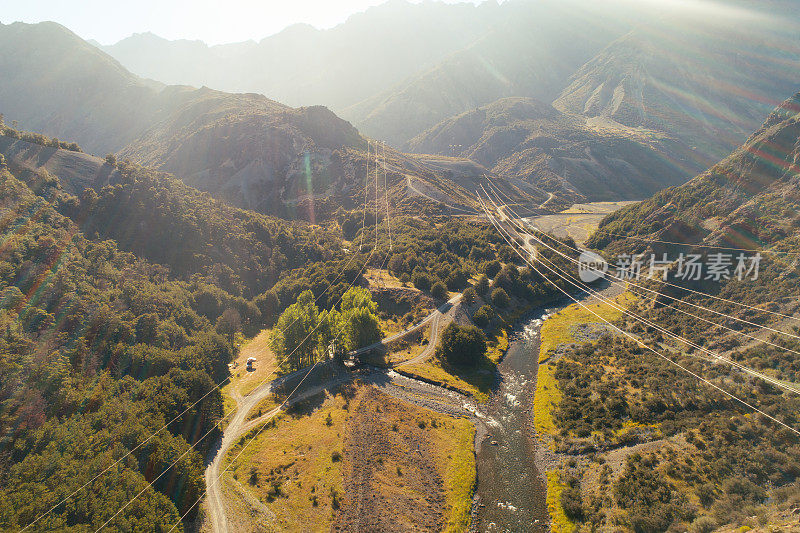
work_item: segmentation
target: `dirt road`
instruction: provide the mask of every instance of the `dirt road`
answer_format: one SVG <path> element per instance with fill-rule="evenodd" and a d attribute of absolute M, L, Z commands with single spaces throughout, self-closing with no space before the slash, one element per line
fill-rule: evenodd
<path fill-rule="evenodd" d="M 357 356 L 387 345 L 414 333 L 431 322 L 431 335 L 428 343 L 426 347 L 421 353 L 410 360 L 396 363 L 392 366 L 422 362 L 428 358 L 433 354 L 440 335 L 441 331 L 449 322 L 446 317 L 448 313 L 461 299 L 462 295 L 458 294 L 412 326 L 402 331 L 383 339 L 379 342 L 350 352 L 349 356 Z"/>
<path fill-rule="evenodd" d="M 258 418 L 248 421 L 247 416 L 261 401 L 271 394 L 283 382 L 299 376 L 308 370 L 303 369 L 261 385 L 244 397 L 234 391 L 233 397 L 237 404 L 237 409 L 223 433 L 223 437 L 210 459 L 205 474 L 207 493 L 206 507 L 212 531 L 216 533 L 227 533 L 228 527 L 222 488 L 223 482 L 220 478 L 223 471 L 222 465 L 225 455 L 241 436 L 278 414 L 282 407 L 276 408 Z M 478 411 L 473 401 L 463 396 L 441 388 L 404 377 L 390 370 L 371 368 L 364 373 L 352 375 L 347 374 L 298 393 L 283 408 L 350 381 L 356 377 L 394 397 L 450 416 L 471 417 Z M 448 321 L 447 314 L 462 297 L 458 294 L 413 326 L 370 346 L 354 351 L 351 355 L 363 353 L 402 338 L 415 332 L 431 322 L 431 336 L 425 349 L 418 355 L 404 364 L 424 361 L 433 354 L 442 328 Z"/>

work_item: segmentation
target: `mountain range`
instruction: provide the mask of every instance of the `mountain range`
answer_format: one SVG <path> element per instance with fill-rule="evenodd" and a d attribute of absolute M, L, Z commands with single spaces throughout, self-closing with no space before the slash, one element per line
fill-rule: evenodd
<path fill-rule="evenodd" d="M 0 100 L 6 120 L 49 136 L 73 140 L 88 152 L 99 154 L 113 153 L 149 167 L 175 174 L 187 183 L 240 206 L 282 216 L 295 216 L 299 205 L 335 196 L 338 204 L 351 205 L 363 198 L 366 173 L 372 181 L 377 167 L 375 148 L 353 126 L 322 106 L 293 108 L 254 93 L 227 93 L 211 89 L 162 84 L 134 76 L 112 58 L 56 23 L 26 24 L 0 25 L 0 45 L 10 53 L 0 55 L 0 70 L 5 74 L 0 84 Z M 466 160 L 456 165 L 457 171 L 443 169 L 441 162 L 431 166 L 426 159 L 389 150 L 387 157 L 387 181 L 398 203 L 407 197 L 440 207 L 454 202 L 441 200 L 445 193 L 421 194 L 417 191 L 445 189 L 467 202 L 468 194 L 449 178 L 475 179 L 483 176 L 487 170 Z M 30 159 L 30 149 L 19 142 L 6 155 L 11 159 Z M 530 193 L 506 187 L 508 192 L 530 200 Z M 546 193 L 538 191 L 535 198 L 546 199 Z"/>
<path fill-rule="evenodd" d="M 257 92 L 293 106 L 324 105 L 351 122 L 365 135 L 385 140 L 398 147 L 441 121 L 506 97 L 532 97 L 571 113 L 611 119 L 627 126 L 657 129 L 676 138 L 695 151 L 687 177 L 710 166 L 742 143 L 774 107 L 796 90 L 799 9 L 793 1 L 777 0 L 755 4 L 742 0 L 715 2 L 649 3 L 615 0 L 607 2 L 532 0 L 449 5 L 437 2 L 411 3 L 395 0 L 356 15 L 330 30 L 317 30 L 308 26 L 294 26 L 261 41 L 209 47 L 200 42 L 168 41 L 151 34 L 140 34 L 101 48 L 137 74 L 168 83 L 180 83 L 239 92 Z"/>
<path fill-rule="evenodd" d="M 289 218 L 312 210 L 323 215 L 334 204 L 353 206 L 366 197 L 364 185 L 376 167 L 369 137 L 389 139 L 386 182 L 396 205 L 415 210 L 420 201 L 434 208 L 474 209 L 474 185 L 487 174 L 523 202 L 542 203 L 552 194 L 559 200 L 552 207 L 585 200 L 642 199 L 666 186 L 681 184 L 737 147 L 779 101 L 795 91 L 796 12 L 777 0 L 770 6 L 787 10 L 780 24 L 768 15 L 753 17 L 746 3 L 725 2 L 714 15 L 634 4 L 515 0 L 501 4 L 453 5 L 396 1 L 371 9 L 328 31 L 297 25 L 265 40 L 211 47 L 198 42 L 167 41 L 146 33 L 100 49 L 55 23 L 0 25 L 0 72 L 0 111 L 23 128 L 79 143 L 85 150 L 100 155 L 111 153 L 155 169 L 173 173 L 188 184 L 242 207 Z M 680 43 L 697 55 L 682 62 Z M 284 98 L 296 108 L 258 93 Z M 177 81 L 204 86 L 164 84 Z M 231 93 L 220 89 L 259 91 Z"/>

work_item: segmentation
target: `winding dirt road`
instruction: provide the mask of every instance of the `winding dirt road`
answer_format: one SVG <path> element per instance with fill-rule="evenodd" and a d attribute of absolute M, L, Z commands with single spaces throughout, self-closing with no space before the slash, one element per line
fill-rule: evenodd
<path fill-rule="evenodd" d="M 422 362 L 432 355 L 438 342 L 441 331 L 449 322 L 447 319 L 447 314 L 461 299 L 462 295 L 459 293 L 446 302 L 428 315 L 421 321 L 406 329 L 393 335 L 386 337 L 379 342 L 373 344 L 350 352 L 349 356 L 357 356 L 384 347 L 393 342 L 401 339 L 417 331 L 431 322 L 431 336 L 425 349 L 419 354 L 412 359 L 396 363 L 391 366 L 396 367 L 402 365 Z"/>
<path fill-rule="evenodd" d="M 232 446 L 245 434 L 274 417 L 283 409 L 322 392 L 358 378 L 394 397 L 450 416 L 473 417 L 478 412 L 474 402 L 462 395 L 405 377 L 387 369 L 369 368 L 366 374 L 346 374 L 300 392 L 284 404 L 248 422 L 247 415 L 282 383 L 310 370 L 302 369 L 259 386 L 246 396 L 242 396 L 234 389 L 231 394 L 237 405 L 236 411 L 224 431 L 218 446 L 209 455 L 209 462 L 205 472 L 205 481 L 207 489 L 206 508 L 211 529 L 215 533 L 225 533 L 229 531 L 223 495 L 222 466 L 225 456 Z M 442 329 L 449 322 L 446 315 L 462 297 L 458 294 L 417 323 L 407 329 L 385 338 L 378 343 L 354 351 L 349 355 L 358 355 L 391 343 L 415 332 L 431 322 L 431 336 L 425 349 L 412 359 L 397 364 L 406 364 L 424 361 L 433 354 Z"/>

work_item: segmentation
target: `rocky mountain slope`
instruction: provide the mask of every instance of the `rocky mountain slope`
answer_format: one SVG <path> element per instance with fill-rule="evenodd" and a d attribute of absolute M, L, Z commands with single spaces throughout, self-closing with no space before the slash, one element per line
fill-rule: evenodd
<path fill-rule="evenodd" d="M 685 169 L 671 159 L 684 157 L 685 153 L 677 142 L 650 130 L 634 130 L 609 121 L 591 121 L 580 115 L 565 114 L 548 105 L 529 98 L 506 98 L 443 121 L 410 141 L 406 147 L 412 152 L 456 155 L 474 160 L 501 176 L 521 179 L 548 191 L 556 191 L 575 200 L 588 199 L 594 201 L 645 198 L 667 185 L 683 183 L 687 177 Z"/>
<path fill-rule="evenodd" d="M 641 238 L 684 243 L 688 246 L 703 244 L 749 249 L 771 249 L 795 253 L 800 241 L 800 132 L 800 92 L 775 109 L 759 130 L 727 158 L 682 186 L 669 188 L 638 204 L 622 209 L 606 218 L 588 244 L 592 246 L 617 249 L 643 246 Z M 666 246 L 654 242 L 651 246 Z"/>
<path fill-rule="evenodd" d="M 720 160 L 741 144 L 778 103 L 797 90 L 798 58 L 788 51 L 798 45 L 796 14 L 780 9 L 785 17 L 770 16 L 761 11 L 734 12 L 712 17 L 672 16 L 643 25 L 611 43 L 576 72 L 553 105 L 562 111 L 610 119 L 630 127 L 641 127 L 661 131 L 680 139 L 693 150 L 696 163 L 704 169 Z"/>
<path fill-rule="evenodd" d="M 32 25 L 17 23 L 0 27 L 0 44 L 13 52 L 0 56 L 0 69 L 6 74 L 0 81 L 0 100 L 7 122 L 18 121 L 22 128 L 36 129 L 49 136 L 76 140 L 86 151 L 97 154 L 116 153 L 119 160 L 127 158 L 148 167 L 176 174 L 187 183 L 243 207 L 281 216 L 307 216 L 313 210 L 316 216 L 335 210 L 337 205 L 358 206 L 364 196 L 364 183 L 367 172 L 374 178 L 375 154 L 353 126 L 322 106 L 292 108 L 255 94 L 232 94 L 205 88 L 160 85 L 134 76 L 118 63 L 61 26 L 50 22 Z M 445 197 L 457 195 L 456 205 L 469 205 L 475 179 L 486 175 L 486 169 L 465 160 L 458 172 L 389 150 L 387 182 L 397 203 L 410 196 L 436 210 L 454 203 Z M 41 149 L 18 142 L 10 147 L 9 156 L 28 166 L 47 166 L 47 161 L 36 160 Z M 86 157 L 61 152 L 72 166 L 79 164 L 74 159 Z M 48 75 L 43 77 L 33 65 L 39 65 Z M 467 179 L 462 185 L 452 180 Z M 528 200 L 531 195 L 518 191 Z M 90 182 L 94 177 L 81 176 Z"/>

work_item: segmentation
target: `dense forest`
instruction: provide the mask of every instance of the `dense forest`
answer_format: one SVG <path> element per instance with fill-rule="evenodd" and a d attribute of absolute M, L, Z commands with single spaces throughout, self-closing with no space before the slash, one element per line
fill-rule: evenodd
<path fill-rule="evenodd" d="M 488 223 L 455 219 L 392 218 L 390 241 L 385 217 L 364 218 L 363 212 L 339 210 L 332 218 L 317 225 L 281 220 L 230 206 L 181 183 L 171 176 L 110 158 L 105 163 L 119 168 L 121 180 L 97 190 L 88 187 L 79 198 L 66 193 L 57 176 L 25 168 L 13 174 L 2 164 L 0 196 L 0 284 L 2 335 L 0 342 L 0 528 L 23 527 L 54 507 L 38 524 L 46 529 L 97 528 L 109 519 L 122 529 L 170 525 L 196 515 L 191 506 L 204 489 L 202 458 L 218 435 L 217 423 L 222 415 L 222 397 L 216 385 L 227 380 L 238 331 L 249 336 L 285 317 L 273 344 L 279 353 L 290 353 L 297 343 L 287 325 L 299 314 L 314 315 L 311 327 L 320 326 L 309 353 L 315 360 L 328 355 L 333 336 L 341 340 L 335 350 L 349 350 L 381 338 L 375 303 L 362 276 L 367 268 L 386 268 L 404 282 L 438 299 L 472 286 L 505 307 L 510 297 L 536 294 L 534 274 L 517 266 L 518 258 Z M 298 357 L 285 361 L 284 371 L 304 366 L 311 360 Z M 123 505 L 141 491 L 142 495 L 123 510 Z"/>
<path fill-rule="evenodd" d="M 197 283 L 171 280 L 167 269 L 120 250 L 112 241 L 89 241 L 73 223 L 4 169 L 0 175 L 2 250 L 0 254 L 0 282 L 2 297 L 0 355 L 0 486 L 0 525 L 5 528 L 23 527 L 106 468 L 112 468 L 51 513 L 41 522 L 48 530 L 99 526 L 140 490 L 145 494 L 116 519 L 118 527 L 137 529 L 137 524 L 172 525 L 202 491 L 202 454 L 215 436 L 214 428 L 222 412 L 222 400 L 214 384 L 224 378 L 234 350 L 227 340 L 213 331 L 212 317 L 204 316 L 196 295 Z M 145 485 L 176 460 L 175 467 L 148 489 Z M 145 443 L 145 438 L 169 422 L 167 429 Z M 197 449 L 184 455 L 190 445 L 200 441 Z"/>

